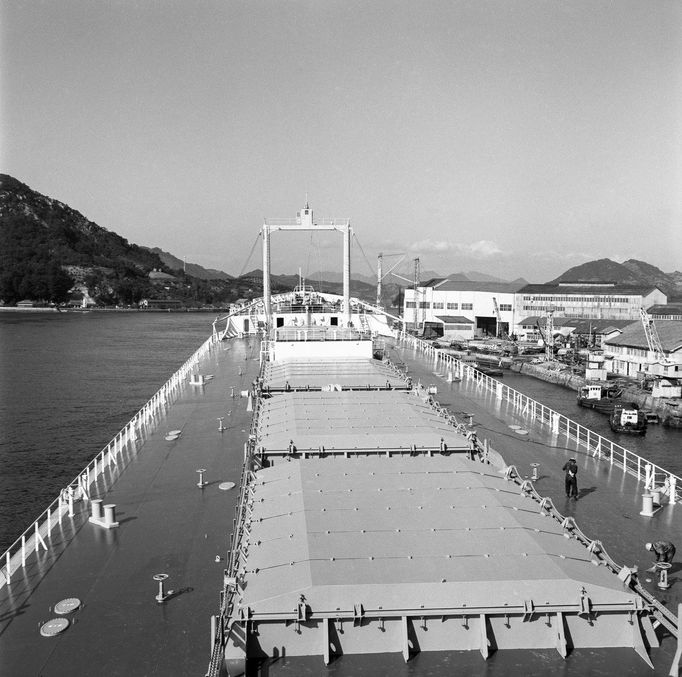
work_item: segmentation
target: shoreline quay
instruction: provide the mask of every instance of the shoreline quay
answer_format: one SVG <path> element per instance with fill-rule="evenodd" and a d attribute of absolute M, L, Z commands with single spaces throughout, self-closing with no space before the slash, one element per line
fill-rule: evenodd
<path fill-rule="evenodd" d="M 671 419 L 678 418 L 682 412 L 677 404 L 667 399 L 654 397 L 633 384 L 624 386 L 622 398 L 624 402 L 631 402 L 637 405 L 640 409 L 657 414 L 662 424 L 672 427 L 679 427 L 670 423 Z M 509 367 L 511 371 L 536 378 L 578 392 L 588 381 L 584 376 L 580 376 L 564 370 L 549 369 L 540 364 L 535 364 L 524 362 L 514 361 Z"/>

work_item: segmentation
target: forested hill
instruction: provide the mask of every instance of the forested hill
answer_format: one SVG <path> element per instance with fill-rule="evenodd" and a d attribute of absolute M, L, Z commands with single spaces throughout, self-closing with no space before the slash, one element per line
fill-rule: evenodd
<path fill-rule="evenodd" d="M 87 294 L 97 306 L 136 305 L 143 299 L 154 299 L 192 307 L 211 305 L 224 306 L 240 298 L 252 298 L 262 293 L 262 278 L 248 274 L 236 279 L 220 271 L 207 270 L 193 264 L 187 264 L 159 249 L 155 250 L 129 243 L 125 238 L 98 225 L 67 205 L 37 192 L 9 175 L 0 174 L 0 304 L 13 305 L 23 299 L 40 302 L 63 303 L 78 294 Z M 276 293 L 290 291 L 297 278 L 290 276 L 271 276 L 272 291 Z M 323 283 L 323 290 L 336 292 L 339 285 Z"/>
<path fill-rule="evenodd" d="M 62 302 L 78 276 L 76 269 L 81 268 L 96 283 L 93 278 L 110 278 L 113 285 L 124 279 L 142 281 L 151 269 L 165 269 L 158 255 L 129 242 L 122 237 L 99 226 L 65 204 L 41 194 L 8 175 L 0 175 L 0 298 L 9 304 L 25 298 L 56 302 Z"/>

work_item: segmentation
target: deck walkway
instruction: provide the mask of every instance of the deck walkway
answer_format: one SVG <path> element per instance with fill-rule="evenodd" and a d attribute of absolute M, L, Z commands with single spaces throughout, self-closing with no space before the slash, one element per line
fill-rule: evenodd
<path fill-rule="evenodd" d="M 62 530 L 53 529 L 50 551 L 31 557 L 23 576 L 17 571 L 10 585 L 0 589 L 0 674 L 5 675 L 204 675 L 210 656 L 210 615 L 217 612 L 237 490 L 225 491 L 218 489 L 219 482 L 234 481 L 238 486 L 251 417 L 245 398 L 238 397 L 258 374 L 259 341 L 238 339 L 217 345 L 199 364 L 197 373 L 215 375 L 203 387 L 186 384 L 155 430 L 133 454 L 128 465 L 108 490 L 100 484 L 100 497 L 115 505 L 120 526 L 110 531 L 87 522 L 88 505 L 77 503 L 75 518 L 63 520 Z M 39 634 L 40 624 L 56 616 L 53 606 L 63 598 L 80 598 L 83 607 L 68 617 L 72 625 L 57 637 L 45 638 Z M 163 604 L 156 604 L 157 584 L 152 578 L 156 573 L 167 573 L 166 589 L 175 590 L 175 595 Z M 165 440 L 167 430 L 183 430 L 177 441 Z M 206 468 L 204 489 L 197 487 L 199 468 Z M 223 416 L 227 430 L 220 434 L 217 418 Z"/>

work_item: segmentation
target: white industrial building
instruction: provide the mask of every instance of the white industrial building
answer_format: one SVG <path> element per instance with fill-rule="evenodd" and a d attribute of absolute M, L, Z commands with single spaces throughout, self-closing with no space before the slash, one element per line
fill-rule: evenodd
<path fill-rule="evenodd" d="M 674 378 L 682 378 L 682 321 L 670 320 L 656 322 L 656 333 L 660 340 L 660 350 L 652 350 L 643 323 L 633 323 L 624 328 L 620 335 L 606 341 L 603 346 L 608 371 L 630 377 L 655 376 Z"/>
<path fill-rule="evenodd" d="M 520 286 L 512 283 L 482 282 L 453 280 L 446 278 L 435 278 L 414 289 L 405 289 L 403 315 L 408 327 L 420 331 L 429 326 L 440 326 L 444 337 L 453 340 L 464 340 L 476 337 L 501 335 L 512 332 L 515 322 L 515 293 Z"/>
<path fill-rule="evenodd" d="M 656 286 L 645 286 L 625 285 L 612 282 L 594 282 L 568 281 L 543 284 L 529 284 L 521 288 L 515 296 L 515 315 L 521 319 L 530 316 L 545 315 L 551 310 L 556 318 L 560 317 L 601 320 L 638 320 L 641 307 L 647 309 L 655 305 L 666 305 L 667 295 Z"/>

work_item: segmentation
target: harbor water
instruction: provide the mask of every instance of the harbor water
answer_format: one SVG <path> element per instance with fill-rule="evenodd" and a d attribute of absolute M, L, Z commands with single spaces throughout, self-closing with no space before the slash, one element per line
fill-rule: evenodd
<path fill-rule="evenodd" d="M 10 546 L 59 493 L 112 438 L 200 345 L 210 334 L 214 316 L 209 313 L 70 312 L 66 313 L 0 313 L 0 553 Z"/>

